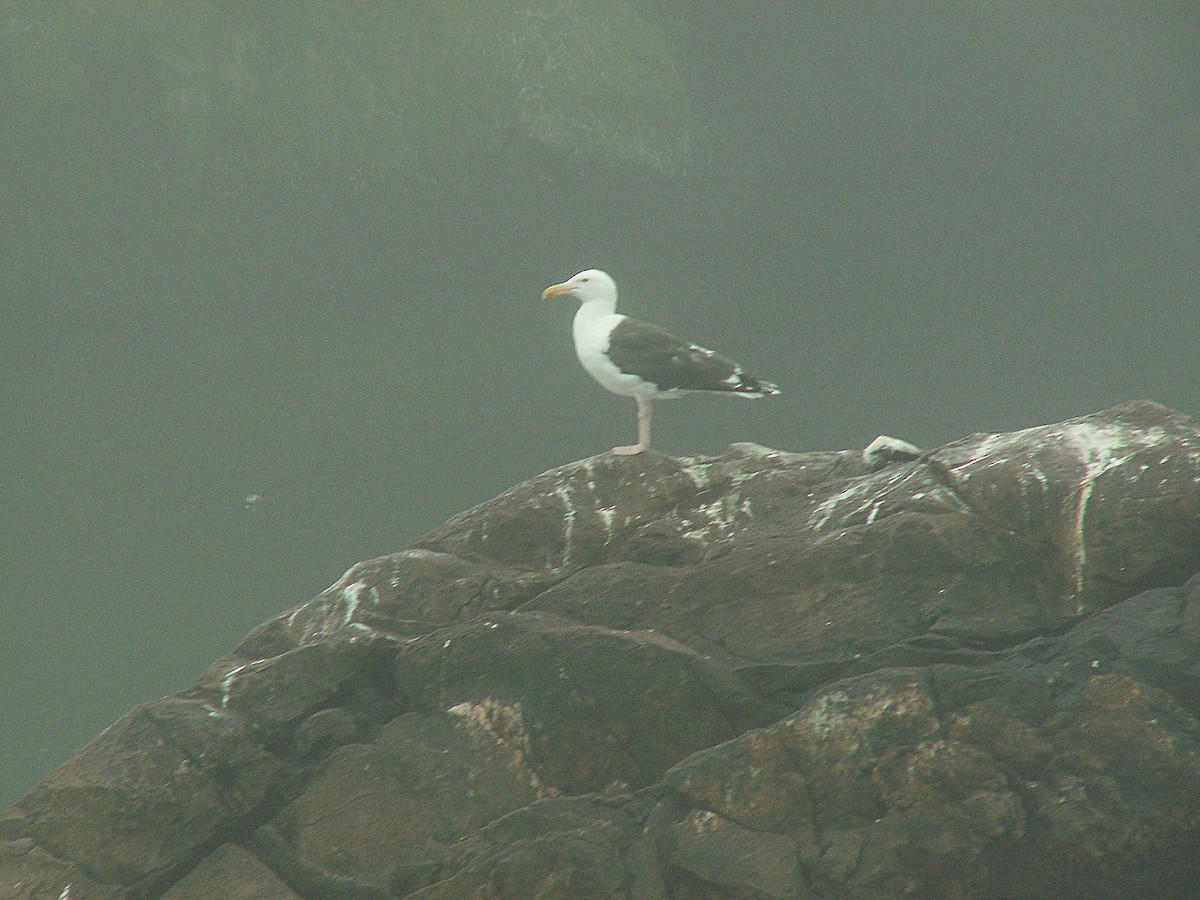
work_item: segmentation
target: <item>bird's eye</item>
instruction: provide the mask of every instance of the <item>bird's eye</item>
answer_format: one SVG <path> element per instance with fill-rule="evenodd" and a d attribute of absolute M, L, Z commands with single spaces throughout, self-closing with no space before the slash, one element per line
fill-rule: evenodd
<path fill-rule="evenodd" d="M 580 278 L 581 283 L 587 283 L 591 279 L 586 277 L 581 279 Z"/>

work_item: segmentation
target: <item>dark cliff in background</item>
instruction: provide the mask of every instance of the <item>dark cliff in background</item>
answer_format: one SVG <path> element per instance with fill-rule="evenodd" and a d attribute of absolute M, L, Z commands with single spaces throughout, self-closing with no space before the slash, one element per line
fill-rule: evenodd
<path fill-rule="evenodd" d="M 1155 403 L 1133 403 L 1094 415 L 1013 433 L 975 435 L 911 459 L 868 459 L 856 452 L 791 454 L 743 443 L 716 457 L 597 456 L 542 474 L 451 520 L 402 551 L 357 565 L 324 594 L 261 625 L 186 691 L 131 711 L 0 818 L 0 882 L 12 897 L 526 898 L 1187 896 L 1200 865 L 1200 497 L 1200 425 Z"/>

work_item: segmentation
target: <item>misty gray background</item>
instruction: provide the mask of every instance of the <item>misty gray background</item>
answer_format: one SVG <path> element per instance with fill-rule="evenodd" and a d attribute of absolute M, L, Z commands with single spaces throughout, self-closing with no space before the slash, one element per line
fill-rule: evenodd
<path fill-rule="evenodd" d="M 395 550 L 447 517 L 539 472 L 634 439 L 634 404 L 606 394 L 579 369 L 570 346 L 571 303 L 541 301 L 541 288 L 592 265 L 610 270 L 622 288 L 622 308 L 730 354 L 786 392 L 755 404 L 695 397 L 657 406 L 656 446 L 677 456 L 719 452 L 736 439 L 797 451 L 859 447 L 884 432 L 930 447 L 975 431 L 1018 429 L 1145 397 L 1197 413 L 1200 219 L 1200 7 L 1191 2 L 683 3 L 59 3 L 0 1 L 0 294 L 4 367 L 3 594 L 0 598 L 0 806 L 16 797 L 134 704 L 183 688 L 258 622 L 321 591 L 355 561 Z"/>

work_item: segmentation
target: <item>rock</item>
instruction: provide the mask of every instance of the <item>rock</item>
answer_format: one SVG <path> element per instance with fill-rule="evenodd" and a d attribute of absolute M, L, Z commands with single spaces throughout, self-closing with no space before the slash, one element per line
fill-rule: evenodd
<path fill-rule="evenodd" d="M 625 804 L 592 797 L 542 799 L 493 822 L 449 848 L 443 863 L 447 876 L 409 895 L 422 900 L 456 900 L 464 897 L 487 896 L 560 898 L 566 900 L 589 898 L 632 897 L 654 900 L 668 896 L 649 844 L 642 835 L 646 811 L 634 801 Z"/>
<path fill-rule="evenodd" d="M 182 897 L 575 897 L 1188 896 L 1200 871 L 1200 554 L 1200 426 L 1154 403 L 1134 403 L 1063 423 L 882 457 L 857 451 L 792 454 L 740 443 L 716 458 L 595 457 L 543 474 L 455 518 L 398 553 L 358 564 L 324 594 L 258 627 L 186 692 L 134 709 L 0 817 L 0 884 L 13 896 Z"/>
<path fill-rule="evenodd" d="M 301 896 L 290 889 L 278 876 L 251 853 L 235 845 L 226 843 L 220 846 L 162 896 L 164 900 L 208 900 L 217 896 L 224 900 L 298 900 Z"/>
<path fill-rule="evenodd" d="M 372 741 L 349 743 L 334 750 L 317 768 L 298 796 L 285 804 L 248 844 L 281 869 L 303 873 L 309 890 L 324 897 L 336 883 L 373 887 L 385 897 L 392 888 L 419 886 L 426 872 L 435 869 L 447 846 L 505 814 L 533 803 L 545 790 L 518 743 L 499 739 L 484 723 L 462 723 L 467 713 L 439 712 L 402 714 L 383 727 Z"/>
<path fill-rule="evenodd" d="M 200 700 L 174 697 L 147 704 L 127 714 L 25 796 L 0 822 L 0 839 L 29 838 L 97 883 L 150 892 L 176 879 L 208 852 L 216 838 L 261 806 L 278 786 L 284 763 L 258 742 L 249 723 L 243 717 L 227 714 Z"/>

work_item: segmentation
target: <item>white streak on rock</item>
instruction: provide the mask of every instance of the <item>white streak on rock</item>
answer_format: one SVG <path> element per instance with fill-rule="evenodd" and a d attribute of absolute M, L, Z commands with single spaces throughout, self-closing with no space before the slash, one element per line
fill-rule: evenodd
<path fill-rule="evenodd" d="M 881 484 L 878 475 L 853 479 L 843 490 L 827 498 L 819 504 L 810 519 L 810 526 L 815 530 L 820 530 L 836 512 L 842 513 L 842 521 L 859 514 L 867 512 L 882 503 L 882 495 L 908 477 L 910 473 L 906 470 L 883 470 L 889 473 L 887 477 Z"/>
<path fill-rule="evenodd" d="M 593 493 L 595 493 L 596 487 L 594 465 L 594 460 L 590 458 L 582 463 L 581 468 L 587 473 L 587 488 Z"/>
<path fill-rule="evenodd" d="M 223 709 L 227 707 L 231 696 L 231 691 L 238 675 L 247 669 L 258 666 L 269 660 L 261 658 L 234 667 L 227 672 L 222 681 L 222 694 L 220 706 Z"/>
<path fill-rule="evenodd" d="M 241 664 L 228 671 L 222 681 L 222 692 L 220 706 L 222 709 L 227 708 L 230 697 L 231 690 L 237 675 L 246 668 L 248 664 Z"/>
<path fill-rule="evenodd" d="M 561 484 L 555 488 L 554 492 L 562 502 L 564 510 L 564 522 L 563 551 L 561 565 L 565 566 L 570 564 L 571 544 L 576 514 L 576 510 L 567 487 Z"/>
<path fill-rule="evenodd" d="M 341 592 L 342 597 L 343 611 L 342 626 L 349 625 L 360 603 L 362 593 L 367 586 L 361 582 L 355 582 L 344 587 Z"/>
<path fill-rule="evenodd" d="M 421 548 L 407 550 L 400 554 L 403 557 L 411 559 L 433 559 L 447 556 L 448 554 L 433 551 Z"/>
<path fill-rule="evenodd" d="M 1077 499 L 1075 529 L 1076 561 L 1076 615 L 1083 614 L 1082 594 L 1084 586 L 1087 561 L 1085 524 L 1088 508 L 1098 477 L 1126 463 L 1140 446 L 1151 445 L 1162 437 L 1160 429 L 1152 429 L 1147 432 L 1136 432 L 1126 428 L 1108 425 L 1081 425 L 1064 428 L 1061 437 L 1076 454 L 1084 468 Z"/>
<path fill-rule="evenodd" d="M 702 490 L 710 485 L 710 481 L 707 465 L 692 463 L 681 468 L 681 472 L 690 479 L 697 490 Z"/>

